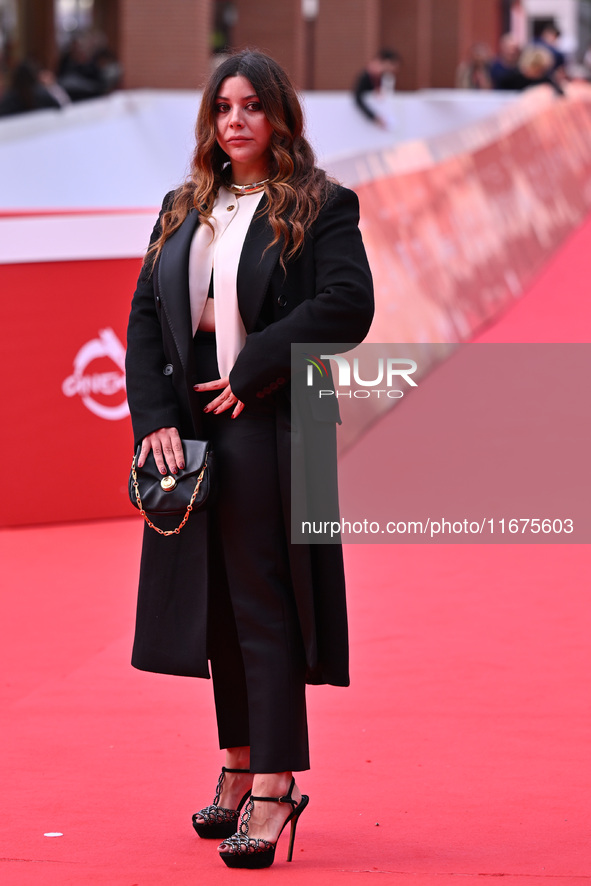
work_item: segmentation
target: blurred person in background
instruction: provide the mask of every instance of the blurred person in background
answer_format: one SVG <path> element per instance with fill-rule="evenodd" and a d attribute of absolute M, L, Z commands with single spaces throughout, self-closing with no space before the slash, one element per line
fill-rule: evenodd
<path fill-rule="evenodd" d="M 538 43 L 534 43 L 525 47 L 520 57 L 517 69 L 513 72 L 509 72 L 499 82 L 498 89 L 505 90 L 516 90 L 520 91 L 531 87 L 544 84 L 549 85 L 559 94 L 564 94 L 561 84 L 557 81 L 554 69 L 554 59 L 548 49 Z"/>
<path fill-rule="evenodd" d="M 566 58 L 564 53 L 558 48 L 558 44 L 561 34 L 557 26 L 553 23 L 548 23 L 541 31 L 538 38 L 534 41 L 534 45 L 544 48 L 551 54 L 552 60 L 552 66 L 550 72 L 555 82 L 562 83 L 566 80 Z"/>
<path fill-rule="evenodd" d="M 381 116 L 368 104 L 366 99 L 368 94 L 375 93 L 379 94 L 383 90 L 389 89 L 391 91 L 395 88 L 396 78 L 402 62 L 401 56 L 394 50 L 384 48 L 373 58 L 369 61 L 364 69 L 357 78 L 353 90 L 355 103 L 363 115 L 378 126 L 384 129 L 388 128 L 386 119 Z"/>
<path fill-rule="evenodd" d="M 11 75 L 8 88 L 0 100 L 0 116 L 9 116 L 42 109 L 59 108 L 68 103 L 70 98 L 56 84 L 54 75 L 47 71 L 41 71 L 38 65 L 32 60 L 28 59 L 23 61 L 15 67 Z"/>
<path fill-rule="evenodd" d="M 109 47 L 105 35 L 97 31 L 87 31 L 76 35 L 63 53 L 58 64 L 57 75 L 58 83 L 67 93 L 73 102 L 99 97 L 110 93 L 118 86 L 121 79 L 121 67 Z"/>
<path fill-rule="evenodd" d="M 492 88 L 492 82 L 490 70 L 492 55 L 491 49 L 485 43 L 475 43 L 470 49 L 467 58 L 459 64 L 456 73 L 456 87 L 462 89 L 474 89 L 487 90 Z"/>
<path fill-rule="evenodd" d="M 312 401 L 290 388 L 292 342 L 361 342 L 374 316 L 372 280 L 359 229 L 359 198 L 316 167 L 313 152 L 303 133 L 303 114 L 295 89 L 279 65 L 263 53 L 246 50 L 224 59 L 210 76 L 201 101 L 190 178 L 165 197 L 131 306 L 126 363 L 127 392 L 140 468 L 152 456 L 162 475 L 184 469 L 182 438 L 211 440 L 216 463 L 215 500 L 209 510 L 195 512 L 180 531 L 167 539 L 145 526 L 132 665 L 147 671 L 208 678 L 211 663 L 220 748 L 227 750 L 213 803 L 192 816 L 198 836 L 223 841 L 217 850 L 228 867 L 264 868 L 273 863 L 277 839 L 291 821 L 290 857 L 297 820 L 307 804 L 292 774 L 309 768 L 305 683 L 348 685 L 348 649 L 344 577 L 341 544 L 291 543 L 291 445 L 306 435 L 315 464 L 306 462 L 297 480 L 312 496 L 311 477 L 329 455 L 322 499 L 337 505 L 335 424 L 338 419 L 338 403 Z"/>
<path fill-rule="evenodd" d="M 3 44 L 3 35 L 0 30 L 0 97 L 4 94 L 9 82 L 9 67 L 6 50 Z"/>
<path fill-rule="evenodd" d="M 519 58 L 521 53 L 521 47 L 516 39 L 512 34 L 509 33 L 502 36 L 499 43 L 499 54 L 492 62 L 490 66 L 490 75 L 493 87 L 496 89 L 500 88 L 500 84 L 507 76 L 515 74 L 518 69 Z"/>
<path fill-rule="evenodd" d="M 583 56 L 581 66 L 581 75 L 585 80 L 591 81 L 591 43 L 587 48 Z"/>

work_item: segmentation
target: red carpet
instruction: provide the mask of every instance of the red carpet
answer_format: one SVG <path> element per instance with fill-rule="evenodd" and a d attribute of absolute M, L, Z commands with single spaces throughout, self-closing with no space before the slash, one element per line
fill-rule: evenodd
<path fill-rule="evenodd" d="M 2 531 L 0 538 L 4 563 L 1 752 L 3 764 L 1 882 L 7 886 L 82 886 L 148 886 L 273 881 L 335 883 L 474 884 L 501 877 L 506 885 L 553 886 L 591 882 L 590 637 L 588 590 L 591 558 L 589 546 L 352 546 L 347 549 L 352 643 L 352 687 L 347 690 L 316 686 L 309 692 L 313 769 L 299 779 L 312 801 L 299 826 L 293 865 L 285 864 L 286 837 L 269 872 L 234 872 L 221 865 L 213 843 L 198 840 L 190 825 L 191 813 L 212 799 L 221 758 L 216 748 L 210 683 L 136 673 L 129 663 L 140 533 L 139 519 L 126 520 Z M 591 246 L 589 221 L 566 245 L 524 300 L 482 338 L 489 341 L 581 341 L 589 337 L 587 254 Z"/>

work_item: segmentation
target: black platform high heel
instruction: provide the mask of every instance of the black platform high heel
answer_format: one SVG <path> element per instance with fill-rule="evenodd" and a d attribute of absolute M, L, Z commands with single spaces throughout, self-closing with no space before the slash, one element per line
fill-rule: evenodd
<path fill-rule="evenodd" d="M 235 769 L 223 767 L 217 784 L 216 793 L 212 804 L 193 814 L 192 819 L 193 826 L 198 835 L 203 838 L 222 839 L 229 837 L 235 833 L 240 812 L 251 793 L 250 789 L 244 794 L 236 810 L 218 806 L 222 791 L 226 773 L 249 773 L 249 769 Z M 197 820 L 199 815 L 203 820 Z"/>
<path fill-rule="evenodd" d="M 309 797 L 303 794 L 299 804 L 291 798 L 296 779 L 292 777 L 290 786 L 286 795 L 282 797 L 260 797 L 251 795 L 242 814 L 239 831 L 224 841 L 219 848 L 226 846 L 229 850 L 219 853 L 227 866 L 237 868 L 261 869 L 272 865 L 278 840 L 286 825 L 291 821 L 291 827 L 287 858 L 288 863 L 292 860 L 296 828 L 299 817 L 309 803 Z M 264 801 L 290 804 L 293 808 L 283 825 L 275 843 L 262 839 L 256 839 L 248 836 L 249 824 L 255 801 Z"/>

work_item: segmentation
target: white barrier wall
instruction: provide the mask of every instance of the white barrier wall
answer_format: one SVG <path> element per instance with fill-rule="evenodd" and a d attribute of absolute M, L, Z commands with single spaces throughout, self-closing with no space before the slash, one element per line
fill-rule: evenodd
<path fill-rule="evenodd" d="M 42 111 L 0 120 L 0 209 L 148 208 L 160 206 L 163 195 L 183 179 L 194 143 L 194 124 L 200 96 L 198 92 L 131 91 L 57 110 Z M 347 93 L 310 93 L 304 96 L 309 135 L 322 164 L 330 170 L 332 158 L 383 148 L 411 139 L 423 139 L 453 131 L 492 114 L 516 99 L 511 93 L 478 94 L 455 91 L 428 91 L 421 93 L 394 94 L 383 98 L 381 111 L 391 122 L 391 132 L 381 130 L 362 116 Z"/>

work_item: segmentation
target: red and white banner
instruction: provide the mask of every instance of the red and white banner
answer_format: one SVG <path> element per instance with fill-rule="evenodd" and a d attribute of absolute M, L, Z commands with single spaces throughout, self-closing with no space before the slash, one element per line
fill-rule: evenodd
<path fill-rule="evenodd" d="M 0 499 L 0 522 L 2 526 L 125 515 L 132 513 L 125 488 L 132 454 L 132 433 L 125 393 L 124 363 L 127 316 L 143 253 L 157 211 L 139 213 L 47 216 L 0 220 L 1 253 L 0 288 L 4 310 L 1 330 L 4 377 L 2 388 L 2 463 L 4 467 L 3 493 Z M 6 264 L 9 248 L 15 261 Z M 51 251 L 61 258 L 48 262 Z M 106 258 L 104 253 L 117 255 L 129 257 Z"/>

